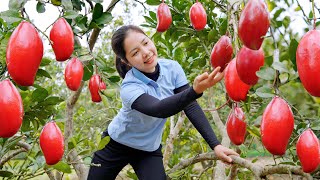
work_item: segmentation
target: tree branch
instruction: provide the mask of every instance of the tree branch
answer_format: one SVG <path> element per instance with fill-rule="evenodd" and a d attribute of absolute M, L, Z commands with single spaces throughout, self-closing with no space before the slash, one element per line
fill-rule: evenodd
<path fill-rule="evenodd" d="M 23 152 L 26 152 L 27 150 L 23 148 L 20 149 L 16 150 L 15 150 L 10 154 L 1 158 L 0 161 L 0 166 L 1 168 L 4 164 L 17 155 Z"/>
<path fill-rule="evenodd" d="M 174 141 L 178 135 L 185 119 L 185 116 L 181 113 L 176 124 L 172 130 L 170 128 L 170 133 L 168 139 L 167 137 L 166 145 L 163 157 L 163 160 L 165 169 L 169 168 L 168 167 L 168 163 L 170 156 L 172 153 L 173 149 L 173 145 Z M 175 117 L 173 116 L 172 116 L 173 118 Z M 173 121 L 170 122 L 173 123 Z"/>
<path fill-rule="evenodd" d="M 70 161 L 78 161 L 80 162 L 76 164 L 72 164 L 76 172 L 78 177 L 80 180 L 84 180 L 87 178 L 88 172 L 88 167 L 87 167 L 82 163 L 82 159 L 74 148 L 69 154 L 68 151 L 68 142 L 73 132 L 73 114 L 74 106 L 77 101 L 84 86 L 84 82 L 83 81 L 77 91 L 73 93 L 71 97 L 67 100 L 67 119 L 65 125 L 65 132 L 64 136 L 65 142 L 65 149 L 68 155 L 67 159 Z M 91 52 L 96 42 L 98 37 L 101 30 L 102 29 L 96 28 L 95 28 L 90 36 L 89 45 L 90 50 Z M 115 5 L 120 0 L 112 0 L 109 5 L 109 6 L 106 11 L 111 12 Z M 76 38 L 76 42 L 80 47 L 81 45 L 79 39 Z"/>

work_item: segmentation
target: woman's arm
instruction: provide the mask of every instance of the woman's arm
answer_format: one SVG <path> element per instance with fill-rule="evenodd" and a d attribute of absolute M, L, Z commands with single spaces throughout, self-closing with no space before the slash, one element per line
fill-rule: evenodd
<path fill-rule="evenodd" d="M 150 116 L 162 118 L 166 118 L 178 113 L 179 112 L 183 110 L 186 106 L 196 99 L 202 96 L 198 94 L 194 91 L 192 87 L 188 87 L 178 93 L 174 95 L 161 100 L 158 99 L 153 96 L 149 95 L 145 93 L 138 97 L 133 103 L 131 107 L 136 110 L 140 112 Z"/>
<path fill-rule="evenodd" d="M 198 101 L 194 101 L 184 108 L 184 111 L 186 115 L 190 121 L 209 145 L 210 146 L 212 150 L 218 145 L 220 144 L 220 143 L 210 125 L 202 109 L 197 102 Z M 187 83 L 186 85 L 183 86 L 174 90 L 175 93 L 178 93 L 190 87 Z"/>

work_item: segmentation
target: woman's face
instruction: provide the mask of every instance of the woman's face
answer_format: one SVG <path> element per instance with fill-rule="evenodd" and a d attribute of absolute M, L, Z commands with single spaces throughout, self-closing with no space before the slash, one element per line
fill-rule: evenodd
<path fill-rule="evenodd" d="M 129 31 L 124 41 L 124 48 L 126 53 L 126 57 L 130 65 L 134 67 L 143 72 L 150 73 L 154 72 L 157 64 L 157 51 L 155 46 L 153 42 L 145 35 L 139 32 L 133 31 Z"/>

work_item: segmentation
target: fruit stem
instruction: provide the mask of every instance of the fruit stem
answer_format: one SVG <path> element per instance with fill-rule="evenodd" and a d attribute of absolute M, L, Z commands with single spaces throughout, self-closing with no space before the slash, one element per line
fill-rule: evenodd
<path fill-rule="evenodd" d="M 312 6 L 313 20 L 313 28 L 315 31 L 316 27 L 316 20 L 315 9 L 315 5 L 314 0 L 312 0 Z"/>

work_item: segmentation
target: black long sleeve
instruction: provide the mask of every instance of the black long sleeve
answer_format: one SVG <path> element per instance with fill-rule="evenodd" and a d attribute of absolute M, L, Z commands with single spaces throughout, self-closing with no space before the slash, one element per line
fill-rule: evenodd
<path fill-rule="evenodd" d="M 188 87 L 178 93 L 164 99 L 160 100 L 152 96 L 145 93 L 138 97 L 133 103 L 131 107 L 136 110 L 140 112 L 150 116 L 162 118 L 166 118 L 178 113 L 179 112 L 183 110 L 186 106 L 196 99 L 200 97 L 201 97 L 202 94 L 198 95 L 193 89 L 192 87 Z"/>
<path fill-rule="evenodd" d="M 208 119 L 206 117 L 202 109 L 197 102 L 198 101 L 194 101 L 184 108 L 184 111 L 186 115 L 190 121 L 209 145 L 212 149 L 213 150 L 215 146 L 219 145 L 220 143 L 215 134 L 209 123 Z M 183 86 L 174 90 L 175 93 L 178 93 L 184 90 L 185 89 L 189 88 L 189 85 L 187 84 Z"/>
<path fill-rule="evenodd" d="M 212 149 L 220 143 L 217 139 L 215 134 L 212 129 L 204 113 L 199 105 L 196 100 L 199 96 L 194 92 L 193 88 L 187 84 L 183 86 L 174 90 L 175 95 L 169 97 L 162 100 L 160 100 L 150 95 L 146 94 L 142 95 L 133 102 L 132 108 L 140 112 L 150 116 L 164 118 L 169 117 L 183 110 L 188 118 Z"/>

